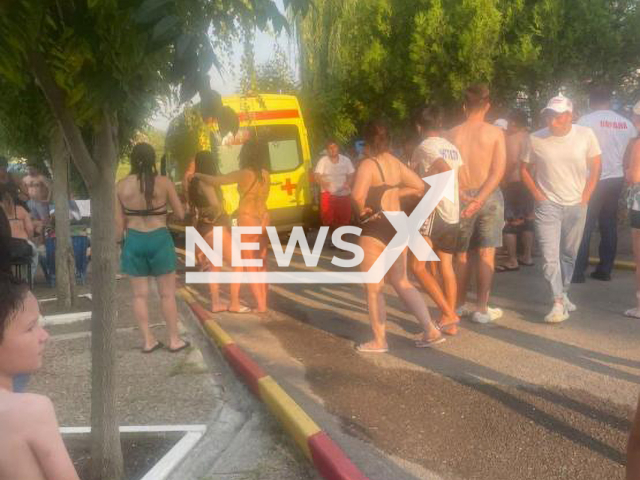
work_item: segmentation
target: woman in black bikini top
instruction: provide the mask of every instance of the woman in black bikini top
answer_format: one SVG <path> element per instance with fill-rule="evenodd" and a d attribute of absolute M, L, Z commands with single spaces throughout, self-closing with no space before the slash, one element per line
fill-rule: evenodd
<path fill-rule="evenodd" d="M 389 190 L 396 189 L 399 185 L 389 185 L 385 183 L 385 176 L 379 162 L 376 158 L 372 158 L 380 174 L 383 184 L 376 186 L 370 186 L 365 201 L 365 208 L 372 212 L 363 222 L 361 219 L 362 236 L 369 236 L 377 239 L 387 246 L 395 235 L 396 231 L 383 212 L 382 201 L 384 196 Z"/>
<path fill-rule="evenodd" d="M 382 254 L 394 254 L 385 250 L 396 232 L 382 211 L 400 211 L 400 198 L 407 196 L 421 196 L 424 191 L 424 184 L 418 176 L 389 152 L 389 139 L 387 126 L 377 120 L 366 127 L 364 135 L 371 157 L 362 161 L 358 169 L 352 194 L 356 208 L 360 215 L 362 230 L 359 243 L 364 252 L 364 258 L 361 264 L 362 272 L 368 272 Z M 422 348 L 444 342 L 444 338 L 431 321 L 424 299 L 407 277 L 405 249 L 390 267 L 385 277 L 406 305 L 425 329 L 422 337 L 415 345 Z M 366 284 L 370 321 L 374 336 L 373 340 L 356 347 L 359 352 L 382 353 L 388 351 L 385 328 L 386 314 L 384 302 L 380 302 L 384 280 L 376 284 L 370 283 Z"/>

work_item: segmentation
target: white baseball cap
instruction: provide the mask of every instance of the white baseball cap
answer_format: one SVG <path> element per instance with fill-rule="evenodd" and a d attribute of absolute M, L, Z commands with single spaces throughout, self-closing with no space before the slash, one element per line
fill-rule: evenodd
<path fill-rule="evenodd" d="M 637 116 L 640 116 L 640 101 L 638 101 L 634 106 L 632 110 L 633 114 Z"/>
<path fill-rule="evenodd" d="M 551 110 L 559 114 L 573 111 L 573 106 L 572 102 L 568 98 L 561 94 L 550 99 L 546 107 L 542 111 L 543 114 L 546 110 Z"/>
<path fill-rule="evenodd" d="M 503 118 L 498 118 L 500 119 L 495 120 L 493 124 L 495 126 L 500 128 L 504 130 L 507 130 L 508 126 L 508 122 L 507 120 Z"/>

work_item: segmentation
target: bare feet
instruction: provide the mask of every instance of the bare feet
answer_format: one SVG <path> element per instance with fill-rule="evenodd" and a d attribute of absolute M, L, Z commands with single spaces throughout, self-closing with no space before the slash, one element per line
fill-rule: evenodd
<path fill-rule="evenodd" d="M 211 310 L 212 313 L 216 313 L 223 312 L 228 310 L 227 306 L 224 305 L 220 303 L 217 303 L 212 305 Z"/>
<path fill-rule="evenodd" d="M 374 340 L 373 341 L 367 342 L 356 346 L 356 350 L 360 352 L 367 353 L 384 353 L 388 352 L 388 345 L 384 342 L 378 342 Z"/>

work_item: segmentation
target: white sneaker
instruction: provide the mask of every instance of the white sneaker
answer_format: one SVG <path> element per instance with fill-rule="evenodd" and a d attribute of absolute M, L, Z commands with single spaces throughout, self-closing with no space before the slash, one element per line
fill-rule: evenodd
<path fill-rule="evenodd" d="M 480 312 L 476 311 L 471 316 L 470 320 L 475 323 L 483 324 L 487 324 L 493 322 L 493 319 L 494 320 L 489 312 L 485 313 Z"/>
<path fill-rule="evenodd" d="M 469 304 L 465 304 L 456 310 L 456 314 L 460 317 L 465 317 L 472 316 L 476 311 Z M 491 317 L 491 321 L 499 319 L 503 316 L 503 312 L 500 308 L 496 308 L 488 307 L 487 310 L 487 314 Z"/>
<path fill-rule="evenodd" d="M 560 323 L 564 321 L 569 318 L 569 313 L 568 315 L 567 309 L 564 304 L 558 303 L 554 303 L 552 310 L 545 316 L 544 321 L 547 323 Z"/>
<path fill-rule="evenodd" d="M 563 302 L 564 306 L 568 313 L 569 312 L 573 312 L 577 310 L 577 306 L 569 300 L 567 293 L 563 293 Z"/>
<path fill-rule="evenodd" d="M 465 303 L 465 304 L 457 308 L 456 313 L 459 317 L 465 317 L 470 316 L 476 311 L 467 303 Z"/>

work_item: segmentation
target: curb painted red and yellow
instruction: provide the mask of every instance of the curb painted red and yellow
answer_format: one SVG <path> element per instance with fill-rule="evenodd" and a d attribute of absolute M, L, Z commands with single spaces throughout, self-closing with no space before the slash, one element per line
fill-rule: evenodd
<path fill-rule="evenodd" d="M 258 397 L 279 420 L 287 432 L 323 477 L 328 480 L 369 480 L 366 476 L 354 465 L 341 449 L 304 411 L 250 356 L 246 354 L 220 326 L 214 321 L 210 312 L 204 309 L 187 289 L 183 288 L 178 291 L 179 296 L 187 303 L 209 336 L 221 350 L 226 360 L 254 394 Z"/>

